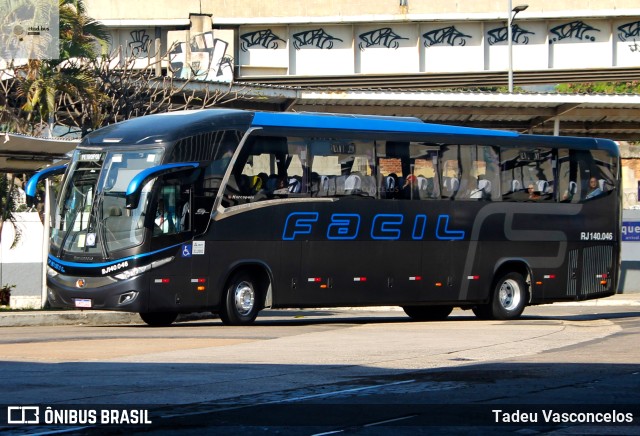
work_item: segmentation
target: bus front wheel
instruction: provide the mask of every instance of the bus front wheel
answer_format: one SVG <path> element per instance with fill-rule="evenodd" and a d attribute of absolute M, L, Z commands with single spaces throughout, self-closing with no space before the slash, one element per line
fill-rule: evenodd
<path fill-rule="evenodd" d="M 157 312 L 153 313 L 139 313 L 142 320 L 148 325 L 154 327 L 163 327 L 171 325 L 176 319 L 178 315 L 176 312 Z"/>
<path fill-rule="evenodd" d="M 225 325 L 251 325 L 256 318 L 260 308 L 258 288 L 256 282 L 252 276 L 244 272 L 238 272 L 232 277 L 227 288 L 221 310 L 219 314 L 222 321 Z"/>
<path fill-rule="evenodd" d="M 452 311 L 454 307 L 450 306 L 404 306 L 403 309 L 407 315 L 416 321 L 438 321 L 445 320 Z"/>
<path fill-rule="evenodd" d="M 527 299 L 527 292 L 524 278 L 519 273 L 511 272 L 501 277 L 496 281 L 491 300 L 489 304 L 476 306 L 473 311 L 476 316 L 481 319 L 489 319 L 508 320 L 517 319 L 522 313 L 525 307 Z"/>

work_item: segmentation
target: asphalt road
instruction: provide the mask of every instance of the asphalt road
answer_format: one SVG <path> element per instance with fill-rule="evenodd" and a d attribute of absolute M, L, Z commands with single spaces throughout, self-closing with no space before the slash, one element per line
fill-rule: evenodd
<path fill-rule="evenodd" d="M 564 434 L 640 434 L 640 305 L 556 305 L 528 308 L 518 321 L 476 321 L 470 312 L 455 310 L 447 322 L 411 323 L 403 311 L 266 311 L 252 327 L 228 327 L 213 319 L 185 322 L 169 328 L 151 328 L 141 325 L 3 327 L 0 344 L 3 402 L 8 406 L 37 405 L 40 409 L 40 425 L 11 424 L 0 427 L 4 434 L 50 434 L 61 431 L 73 434 L 204 434 Z M 117 426 L 100 424 L 104 409 L 122 409 L 105 422 L 133 423 L 136 416 L 144 416 L 142 425 Z M 91 415 L 77 416 L 69 426 L 69 410 L 96 411 L 96 423 L 90 422 Z M 44 423 L 46 407 L 60 412 L 57 424 Z"/>

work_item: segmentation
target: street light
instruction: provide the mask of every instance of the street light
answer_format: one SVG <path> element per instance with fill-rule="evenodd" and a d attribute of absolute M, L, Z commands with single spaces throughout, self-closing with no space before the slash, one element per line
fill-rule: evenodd
<path fill-rule="evenodd" d="M 508 92 L 511 93 L 513 92 L 513 45 L 512 24 L 515 18 L 518 13 L 527 9 L 529 5 L 519 5 L 515 7 L 512 7 L 512 0 L 508 0 L 508 17 L 507 28 L 508 50 Z"/>

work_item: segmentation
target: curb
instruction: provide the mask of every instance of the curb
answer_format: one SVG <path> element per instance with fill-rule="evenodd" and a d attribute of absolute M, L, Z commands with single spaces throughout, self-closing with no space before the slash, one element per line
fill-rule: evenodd
<path fill-rule="evenodd" d="M 54 311 L 41 311 L 0 312 L 0 327 L 54 326 L 67 325 L 111 325 L 115 324 L 126 325 L 145 325 L 137 313 L 106 311 L 76 311 L 72 310 Z M 590 300 L 552 303 L 548 306 L 583 306 L 587 307 L 624 306 L 640 306 L 640 293 L 633 294 L 619 294 L 607 298 Z M 340 310 L 346 311 L 350 310 L 383 311 L 403 311 L 399 306 L 380 306 L 378 307 L 360 307 L 318 308 L 309 310 L 323 311 Z M 177 322 L 210 319 L 214 319 L 218 317 L 210 312 L 184 314 L 178 316 Z M 289 309 L 298 311 L 300 309 Z"/>

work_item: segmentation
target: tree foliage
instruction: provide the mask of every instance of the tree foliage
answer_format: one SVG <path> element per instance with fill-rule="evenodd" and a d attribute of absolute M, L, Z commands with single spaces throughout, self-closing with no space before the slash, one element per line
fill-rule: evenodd
<path fill-rule="evenodd" d="M 0 80 L 0 120 L 3 130 L 40 136 L 50 132 L 53 126 L 63 127 L 82 136 L 97 128 L 128 119 L 149 114 L 187 109 L 206 108 L 232 101 L 240 96 L 240 92 L 232 92 L 230 87 L 208 84 L 193 76 L 187 79 L 176 79 L 171 68 L 170 55 L 174 46 L 156 56 L 143 59 L 124 55 L 121 47 L 115 47 L 108 53 L 109 33 L 105 27 L 87 15 L 83 0 L 60 0 L 60 59 L 29 60 L 25 63 L 11 62 L 0 73 L 4 80 Z"/>
<path fill-rule="evenodd" d="M 594 94 L 640 94 L 640 81 L 633 81 L 629 82 L 597 82 L 575 83 L 560 84 L 555 87 L 558 92 L 569 93 Z"/>
<path fill-rule="evenodd" d="M 16 192 L 14 182 L 15 184 L 15 176 L 2 173 L 0 173 L 0 244 L 2 237 L 2 230 L 5 223 L 8 222 L 12 224 L 15 230 L 15 235 L 13 241 L 11 241 L 11 248 L 14 248 L 20 239 L 21 233 L 19 228 L 16 224 L 16 220 L 13 212 L 15 209 L 15 196 Z"/>

